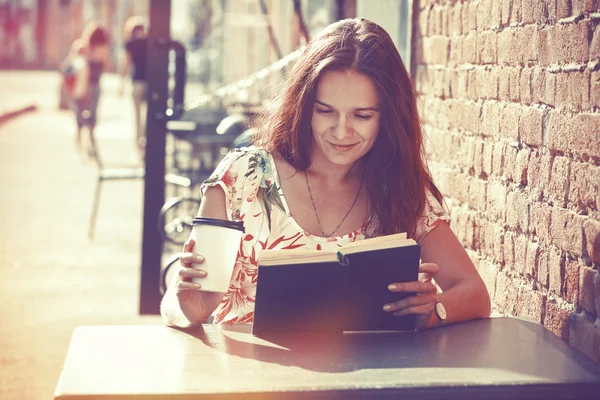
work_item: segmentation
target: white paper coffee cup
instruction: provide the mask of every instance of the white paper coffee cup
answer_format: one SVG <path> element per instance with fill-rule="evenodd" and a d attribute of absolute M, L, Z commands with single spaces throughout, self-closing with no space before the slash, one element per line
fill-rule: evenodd
<path fill-rule="evenodd" d="M 205 258 L 203 263 L 195 265 L 194 268 L 204 269 L 207 273 L 206 278 L 193 278 L 192 281 L 201 285 L 200 291 L 218 292 L 227 293 L 244 230 L 244 226 L 242 221 L 232 221 L 209 218 L 204 218 L 198 217 L 193 219 L 193 227 L 191 235 L 195 242 L 193 253 L 201 255 Z"/>

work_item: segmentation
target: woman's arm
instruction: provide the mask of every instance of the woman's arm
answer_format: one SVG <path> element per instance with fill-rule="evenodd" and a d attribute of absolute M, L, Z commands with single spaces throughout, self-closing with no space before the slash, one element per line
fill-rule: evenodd
<path fill-rule="evenodd" d="M 124 53 L 124 57 L 122 62 L 121 65 L 120 78 L 119 95 L 123 95 L 127 77 L 130 72 L 132 64 L 132 60 L 129 51 L 125 50 Z"/>
<path fill-rule="evenodd" d="M 436 263 L 439 267 L 439 271 L 434 279 L 444 293 L 435 296 L 445 307 L 447 314 L 446 321 L 452 323 L 490 316 L 491 305 L 488 291 L 484 283 L 469 256 L 447 223 L 442 222 L 425 236 L 421 242 L 421 258 L 424 263 Z M 433 318 L 428 327 L 438 323 L 437 318 Z"/>
<path fill-rule="evenodd" d="M 219 293 L 199 291 L 195 284 L 191 282 L 191 277 L 202 278 L 207 275 L 207 271 L 192 268 L 192 264 L 199 264 L 203 263 L 203 258 L 192 253 L 193 241 L 187 240 L 180 261 L 180 267 L 178 275 L 170 284 L 161 302 L 161 313 L 163 320 L 167 325 L 185 327 L 205 322 L 219 304 L 223 297 L 223 293 Z M 222 219 L 227 220 L 225 192 L 219 187 L 208 187 L 204 194 L 198 215 L 204 217 Z"/>
<path fill-rule="evenodd" d="M 420 280 L 413 282 L 393 283 L 388 290 L 395 292 L 412 292 L 417 294 L 385 306 L 384 310 L 391 312 L 398 316 L 413 314 L 418 314 L 417 328 L 422 329 L 435 326 L 440 322 L 433 310 L 438 299 L 446 310 L 446 323 L 452 323 L 485 317 L 489 317 L 491 307 L 489 295 L 486 287 L 470 258 L 446 222 L 442 222 L 424 237 L 421 242 L 421 253 Z M 434 286 L 430 281 L 433 277 L 444 293 L 437 294 Z"/>

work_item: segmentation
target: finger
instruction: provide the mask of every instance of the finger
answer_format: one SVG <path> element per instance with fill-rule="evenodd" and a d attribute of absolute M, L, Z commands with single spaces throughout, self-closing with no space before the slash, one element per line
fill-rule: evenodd
<path fill-rule="evenodd" d="M 432 308 L 435 303 L 435 294 L 430 295 L 412 296 L 408 297 L 396 302 L 387 304 L 383 306 L 384 311 L 391 312 L 398 311 L 407 308 L 424 305 L 431 302 Z"/>
<path fill-rule="evenodd" d="M 205 258 L 201 255 L 196 254 L 188 252 L 189 253 L 182 253 L 180 257 L 180 262 L 184 268 L 193 268 L 194 263 L 195 264 L 200 264 L 204 262 Z"/>
<path fill-rule="evenodd" d="M 418 280 L 421 281 L 425 281 L 430 279 L 436 275 L 438 274 L 440 269 L 438 264 L 432 263 L 422 263 L 419 267 L 419 276 Z"/>
<path fill-rule="evenodd" d="M 423 315 L 430 315 L 433 311 L 433 304 L 435 303 L 429 303 L 422 305 L 414 306 L 406 308 L 403 309 L 393 313 L 394 316 L 402 316 L 414 314 Z"/>
<path fill-rule="evenodd" d="M 181 268 L 179 271 L 179 276 L 183 278 L 204 278 L 208 275 L 206 271 L 192 268 Z"/>
<path fill-rule="evenodd" d="M 437 288 L 432 284 L 430 280 L 425 281 L 427 282 L 423 282 L 415 281 L 409 282 L 393 283 L 388 286 L 388 290 L 392 292 L 408 292 L 421 294 L 425 294 L 437 291 Z"/>
<path fill-rule="evenodd" d="M 188 252 L 192 252 L 193 249 L 195 245 L 195 241 L 191 238 L 187 238 L 189 239 L 184 243 L 183 250 L 183 252 L 187 253 Z"/>
<path fill-rule="evenodd" d="M 201 289 L 201 284 L 189 282 L 180 281 L 177 285 L 177 291 L 197 290 Z"/>

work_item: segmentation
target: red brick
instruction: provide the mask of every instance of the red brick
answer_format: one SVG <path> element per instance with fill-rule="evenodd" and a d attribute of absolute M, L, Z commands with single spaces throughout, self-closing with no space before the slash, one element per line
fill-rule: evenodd
<path fill-rule="evenodd" d="M 551 111 L 548 116 L 547 130 L 548 146 L 551 150 L 555 150 L 580 154 L 585 154 L 596 157 L 600 157 L 600 140 L 598 140 L 598 132 L 600 132 L 600 114 L 573 114 L 562 112 Z"/>
<path fill-rule="evenodd" d="M 427 37 L 423 39 L 424 51 L 424 56 L 426 64 L 431 64 L 446 65 L 448 61 L 449 45 L 449 40 L 447 37 L 439 36 L 434 36 L 432 37 Z"/>
<path fill-rule="evenodd" d="M 502 31 L 497 34 L 497 60 L 498 64 L 503 65 L 517 65 L 519 62 L 519 49 L 515 29 L 510 28 Z"/>
<path fill-rule="evenodd" d="M 555 105 L 555 90 L 556 74 L 549 73 L 545 68 L 539 67 L 535 67 L 532 74 L 531 87 L 532 103 L 541 103 L 549 105 Z"/>
<path fill-rule="evenodd" d="M 476 38 L 477 36 L 475 32 L 470 32 L 467 36 L 463 37 L 461 50 L 462 58 L 462 64 L 477 64 L 477 45 Z"/>
<path fill-rule="evenodd" d="M 587 255 L 592 263 L 596 264 L 600 264 L 600 221 L 593 220 L 589 219 L 584 224 L 584 229 L 586 244 L 586 251 Z M 598 294 L 600 294 L 600 287 L 598 287 Z"/>
<path fill-rule="evenodd" d="M 514 310 L 516 303 L 518 295 L 518 290 L 515 285 L 513 278 L 508 276 L 503 273 L 498 273 L 496 283 L 495 295 L 493 299 L 496 304 L 505 312 L 510 314 L 514 314 Z"/>
<path fill-rule="evenodd" d="M 429 94 L 430 90 L 430 85 L 429 70 L 428 66 L 420 65 L 415 68 L 415 75 L 414 82 L 417 93 L 422 94 Z"/>
<path fill-rule="evenodd" d="M 435 7 L 430 11 L 429 16 L 429 25 L 430 35 L 442 35 L 442 27 L 441 10 L 439 7 Z"/>
<path fill-rule="evenodd" d="M 512 8 L 512 0 L 502 0 L 501 11 L 502 26 L 506 26 L 510 24 L 510 12 Z"/>
<path fill-rule="evenodd" d="M 559 51 L 557 48 L 556 38 L 555 27 L 551 26 L 545 28 L 538 31 L 536 37 L 538 53 L 538 62 L 540 66 L 547 66 L 551 64 L 557 63 L 557 54 Z"/>
<path fill-rule="evenodd" d="M 518 151 L 514 146 L 509 145 L 505 147 L 504 160 L 504 173 L 503 177 L 509 181 L 513 181 L 514 176 L 517 163 L 517 155 Z"/>
<path fill-rule="evenodd" d="M 537 269 L 537 281 L 543 288 L 547 289 L 549 286 L 549 254 L 547 250 L 541 249 L 539 255 Z"/>
<path fill-rule="evenodd" d="M 531 221 L 530 226 L 530 230 L 539 238 L 546 243 L 550 243 L 550 225 L 552 208 L 544 203 L 532 203 L 530 206 Z"/>
<path fill-rule="evenodd" d="M 567 191 L 569 186 L 570 160 L 566 157 L 555 157 L 553 161 L 550 179 L 550 183 L 548 189 L 548 193 L 555 205 L 562 207 L 566 207 Z"/>
<path fill-rule="evenodd" d="M 533 242 L 529 241 L 527 245 L 527 252 L 525 269 L 525 273 L 529 276 L 534 278 L 538 277 L 537 267 L 539 263 L 540 247 L 538 242 Z"/>
<path fill-rule="evenodd" d="M 485 102 L 482 107 L 481 126 L 480 124 L 481 132 L 484 136 L 497 136 L 500 132 L 500 120 L 503 113 L 503 108 L 502 104 L 495 102 Z"/>
<path fill-rule="evenodd" d="M 505 217 L 506 203 L 506 187 L 498 182 L 491 182 L 488 184 L 487 199 L 488 204 L 487 209 L 489 214 L 489 218 L 491 218 L 496 221 L 504 221 Z"/>
<path fill-rule="evenodd" d="M 416 40 L 415 50 L 413 56 L 414 61 L 415 65 L 418 65 L 425 64 L 424 45 L 424 38 L 420 38 Z"/>
<path fill-rule="evenodd" d="M 587 312 L 594 314 L 596 314 L 595 300 L 595 292 L 594 283 L 598 276 L 598 271 L 594 269 L 585 266 L 581 268 L 580 273 L 579 288 L 580 286 L 579 297 L 579 307 L 580 307 Z"/>
<path fill-rule="evenodd" d="M 595 71 L 590 74 L 590 108 L 595 107 L 596 110 L 600 109 L 600 71 Z M 600 54 L 595 57 L 600 58 Z"/>
<path fill-rule="evenodd" d="M 509 94 L 510 100 L 517 102 L 520 100 L 520 69 L 514 68 L 509 70 Z"/>
<path fill-rule="evenodd" d="M 570 303 L 574 304 L 578 301 L 579 285 L 580 267 L 579 261 L 575 259 L 567 258 L 565 264 L 565 269 L 564 284 L 563 291 L 564 299 Z"/>
<path fill-rule="evenodd" d="M 515 271 L 527 277 L 531 277 L 531 274 L 527 270 L 527 247 L 528 239 L 523 235 L 517 235 L 514 239 L 514 256 L 515 254 L 514 267 Z"/>
<path fill-rule="evenodd" d="M 457 65 L 461 64 L 463 58 L 462 55 L 462 45 L 463 37 L 450 37 L 450 44 L 449 65 Z"/>
<path fill-rule="evenodd" d="M 504 161 L 505 144 L 502 142 L 495 142 L 494 145 L 493 155 L 492 174 L 496 176 L 502 176 L 503 173 Z"/>
<path fill-rule="evenodd" d="M 492 174 L 493 156 L 494 147 L 494 143 L 485 141 L 483 149 L 482 166 L 482 172 L 486 178 Z"/>
<path fill-rule="evenodd" d="M 585 218 L 565 209 L 553 208 L 551 216 L 550 232 L 551 234 L 551 242 L 563 250 L 569 252 L 572 256 L 579 257 L 583 255 L 583 226 Z"/>
<path fill-rule="evenodd" d="M 544 11 L 545 5 L 545 0 L 526 0 L 522 2 L 522 22 L 526 24 L 536 23 L 539 24 L 544 24 L 548 22 L 548 20 Z M 551 4 L 549 1 L 546 6 Z"/>
<path fill-rule="evenodd" d="M 537 40 L 537 27 L 533 25 L 529 25 L 521 28 L 516 31 L 516 43 L 518 46 L 519 51 L 519 55 L 518 59 L 520 63 L 526 65 L 531 62 L 537 62 L 537 50 L 536 46 Z"/>
<path fill-rule="evenodd" d="M 501 136 L 513 140 L 517 140 L 519 133 L 519 120 L 521 113 L 522 107 L 518 105 L 514 104 L 507 104 L 504 109 L 500 111 L 500 115 L 499 128 Z"/>
<path fill-rule="evenodd" d="M 568 17 L 571 15 L 571 0 L 557 0 L 557 4 L 556 5 L 557 9 L 557 13 L 556 15 L 558 19 L 560 19 Z"/>
<path fill-rule="evenodd" d="M 506 221 L 510 229 L 522 232 L 527 232 L 529 228 L 529 200 L 524 192 L 516 191 L 512 191 L 507 194 L 506 205 L 507 208 L 506 213 Z"/>
<path fill-rule="evenodd" d="M 551 155 L 546 150 L 536 150 L 531 152 L 527 174 L 528 174 L 527 179 L 529 186 L 541 192 L 546 192 L 549 183 L 552 161 Z"/>
<path fill-rule="evenodd" d="M 481 75 L 480 84 L 480 97 L 486 99 L 498 99 L 498 68 L 493 67 L 488 69 L 482 70 L 480 71 Z"/>
<path fill-rule="evenodd" d="M 596 25 L 594 29 L 592 40 L 590 45 L 589 54 L 589 60 L 591 61 L 600 59 L 600 25 Z"/>
<path fill-rule="evenodd" d="M 463 3 L 462 11 L 462 15 L 463 33 L 473 30 L 477 29 L 477 10 L 478 2 L 472 2 L 470 3 Z"/>
<path fill-rule="evenodd" d="M 530 150 L 526 148 L 519 150 L 516 156 L 516 160 L 512 176 L 513 181 L 519 185 L 527 185 L 527 172 L 529 161 L 529 156 Z"/>
<path fill-rule="evenodd" d="M 527 105 L 531 104 L 532 97 L 531 92 L 531 85 L 532 69 L 526 67 L 522 69 L 520 77 L 519 84 L 520 99 L 521 103 Z"/>
<path fill-rule="evenodd" d="M 479 133 L 479 123 L 481 107 L 481 104 L 461 101 L 448 102 L 450 106 L 449 112 L 450 112 L 449 118 L 450 126 L 456 129 L 464 130 L 473 133 Z"/>
<path fill-rule="evenodd" d="M 576 315 L 575 317 L 570 319 L 569 344 L 583 353 L 597 363 L 600 363 L 600 328 L 595 327 L 593 318 L 582 316 L 584 315 Z"/>
<path fill-rule="evenodd" d="M 592 210 L 598 210 L 597 198 L 600 188 L 600 167 L 578 162 L 572 162 L 570 170 L 569 189 L 568 199 L 571 206 L 581 211 Z"/>
<path fill-rule="evenodd" d="M 477 101 L 479 98 L 480 87 L 479 83 L 480 77 L 480 72 L 481 68 L 477 67 L 469 70 L 468 73 L 467 96 L 470 100 Z"/>
<path fill-rule="evenodd" d="M 449 71 L 450 85 L 450 89 L 452 93 L 452 97 L 456 99 L 463 99 L 467 98 L 467 93 L 468 71 L 461 69 L 457 69 L 459 70 Z"/>
<path fill-rule="evenodd" d="M 432 77 L 430 89 L 431 90 L 430 94 L 440 97 L 444 98 L 448 96 L 449 80 L 447 76 L 447 69 L 433 69 L 431 76 Z"/>
<path fill-rule="evenodd" d="M 515 234 L 510 231 L 506 231 L 504 235 L 504 251 L 503 256 L 506 267 L 510 269 L 515 270 Z"/>
<path fill-rule="evenodd" d="M 485 31 L 483 32 L 479 32 L 477 36 L 477 46 L 479 57 L 479 62 L 482 64 L 491 64 L 496 62 L 497 52 L 497 43 L 496 32 L 490 31 Z"/>
<path fill-rule="evenodd" d="M 538 291 L 525 287 L 520 287 L 518 293 L 517 304 L 515 312 L 516 316 L 527 318 L 532 320 L 538 323 L 542 323 L 546 300 L 546 295 Z"/>
<path fill-rule="evenodd" d="M 565 258 L 563 253 L 558 249 L 554 247 L 549 248 L 548 268 L 549 290 L 553 291 L 555 295 L 560 295 L 562 291 L 563 275 L 564 262 Z"/>
<path fill-rule="evenodd" d="M 471 182 L 469 190 L 469 204 L 470 208 L 479 211 L 484 212 L 486 208 L 486 199 L 487 185 L 487 181 L 480 179 L 474 178 Z"/>
<path fill-rule="evenodd" d="M 570 111 L 587 111 L 590 107 L 589 101 L 590 99 L 590 73 L 587 69 L 581 72 L 561 73 L 556 75 L 556 93 L 555 104 L 557 108 L 563 108 Z"/>
<path fill-rule="evenodd" d="M 554 44 L 559 51 L 555 53 L 557 57 L 554 62 L 559 63 L 584 63 L 588 61 L 589 57 L 589 20 L 583 20 L 577 23 L 573 24 L 558 25 L 556 28 L 557 30 L 555 37 L 556 42 Z"/>
<path fill-rule="evenodd" d="M 515 24 L 521 22 L 522 15 L 521 4 L 523 0 L 513 0 L 512 3 L 512 9 L 510 13 L 510 24 Z"/>
<path fill-rule="evenodd" d="M 506 101 L 510 100 L 510 94 L 509 89 L 510 91 L 509 78 L 509 68 L 505 67 L 498 67 L 498 92 L 499 90 L 498 96 L 500 100 Z"/>
<path fill-rule="evenodd" d="M 449 11 L 448 24 L 448 31 L 449 35 L 460 35 L 462 32 L 462 3 L 456 3 L 450 7 Z"/>
<path fill-rule="evenodd" d="M 495 224 L 494 226 L 493 249 L 493 257 L 496 262 L 500 265 L 500 270 L 502 267 L 505 263 L 504 256 L 504 230 L 501 225 Z"/>
<path fill-rule="evenodd" d="M 594 0 L 571 0 L 572 6 L 572 15 L 577 15 L 588 12 L 593 12 L 594 10 Z"/>
<path fill-rule="evenodd" d="M 543 122 L 544 114 L 542 110 L 531 107 L 523 107 L 519 123 L 519 136 L 522 142 L 528 145 L 539 147 L 543 144 Z"/>
<path fill-rule="evenodd" d="M 549 299 L 546 303 L 546 308 L 544 318 L 543 325 L 552 332 L 563 339 L 568 341 L 569 337 L 569 312 L 561 308 L 553 301 Z"/>

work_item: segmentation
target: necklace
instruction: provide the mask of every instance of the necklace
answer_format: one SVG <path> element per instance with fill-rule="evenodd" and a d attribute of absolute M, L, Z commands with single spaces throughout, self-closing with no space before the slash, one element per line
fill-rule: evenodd
<path fill-rule="evenodd" d="M 330 237 L 337 231 L 348 216 L 352 210 L 356 203 L 359 197 L 363 185 L 364 179 L 364 175 L 355 198 L 351 206 L 335 229 L 331 233 L 327 234 L 324 232 L 314 201 L 311 191 L 307 176 L 306 170 L 304 170 L 304 174 L 312 206 L 316 217 L 317 223 L 323 237 Z"/>

